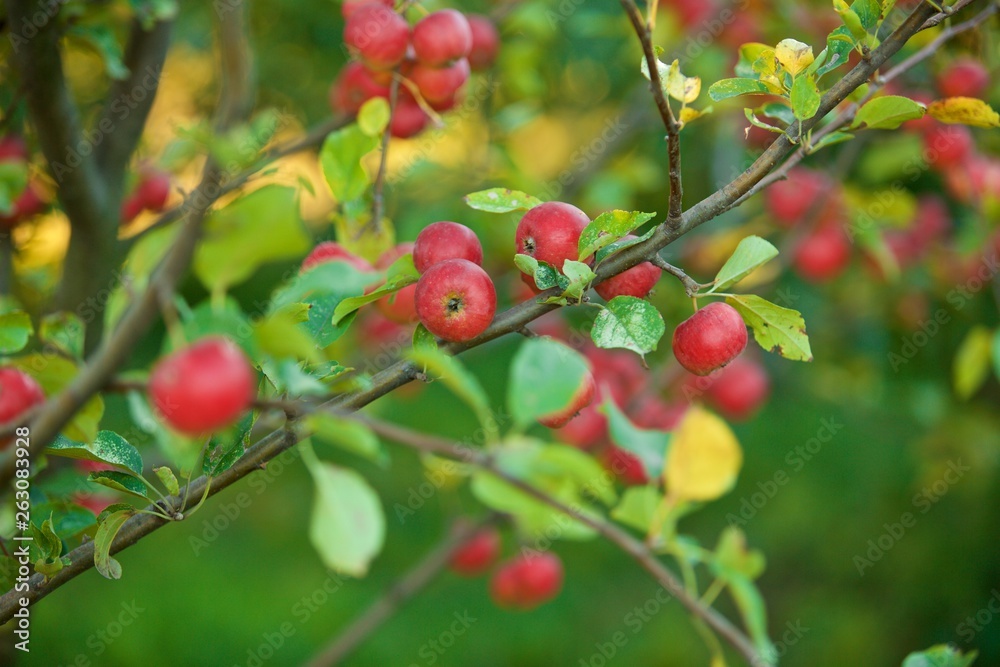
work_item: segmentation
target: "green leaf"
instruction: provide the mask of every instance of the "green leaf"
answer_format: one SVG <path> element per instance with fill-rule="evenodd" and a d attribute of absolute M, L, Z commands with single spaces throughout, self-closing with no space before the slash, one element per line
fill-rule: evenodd
<path fill-rule="evenodd" d="M 145 30 L 150 30 L 156 21 L 164 21 L 174 19 L 178 9 L 175 0 L 130 0 L 130 4 L 137 17 L 141 22 Z"/>
<path fill-rule="evenodd" d="M 533 277 L 536 287 L 540 290 L 544 290 L 558 286 L 564 290 L 568 288 L 570 281 L 555 268 L 543 261 L 539 261 L 529 255 L 519 254 L 514 257 L 514 262 L 518 269 L 524 273 Z"/>
<path fill-rule="evenodd" d="M 346 298 L 338 304 L 334 311 L 332 322 L 334 326 L 338 325 L 346 316 L 364 306 L 380 299 L 418 281 L 420 276 L 414 266 L 411 254 L 406 254 L 398 259 L 388 270 L 386 283 L 380 287 L 363 295 Z"/>
<path fill-rule="evenodd" d="M 85 327 L 82 321 L 76 314 L 69 312 L 58 312 L 44 316 L 41 321 L 39 331 L 39 339 L 45 344 L 50 345 L 74 358 L 83 358 Z"/>
<path fill-rule="evenodd" d="M 379 137 L 388 125 L 390 120 L 390 110 L 388 102 L 385 98 L 380 97 L 376 97 L 366 101 L 361 107 L 357 116 L 357 122 L 359 127 L 363 133 L 371 137 Z"/>
<path fill-rule="evenodd" d="M 127 78 L 130 70 L 124 65 L 122 48 L 110 26 L 103 23 L 71 23 L 66 33 L 77 38 L 88 44 L 100 57 L 104 62 L 106 74 L 111 78 L 120 80 Z"/>
<path fill-rule="evenodd" d="M 516 425 L 523 428 L 531 424 L 539 418 L 560 413 L 570 407 L 590 372 L 590 366 L 584 357 L 571 348 L 553 339 L 541 337 L 525 340 L 511 362 L 510 379 L 507 398 L 508 408 Z"/>
<path fill-rule="evenodd" d="M 718 81 L 710 86 L 708 92 L 711 99 L 716 102 L 743 95 L 771 95 L 775 93 L 766 85 L 759 80 L 748 78 L 730 78 Z"/>
<path fill-rule="evenodd" d="M 30 528 L 33 535 L 35 546 L 40 553 L 42 558 L 58 558 L 62 553 L 63 546 L 62 541 L 56 534 L 53 528 L 52 518 L 50 514 L 43 522 L 40 528 L 31 523 Z"/>
<path fill-rule="evenodd" d="M 579 301 L 582 297 L 587 288 L 594 279 L 596 275 L 590 266 L 584 263 L 571 260 L 565 260 L 563 267 L 563 275 L 567 277 L 569 281 L 568 286 L 564 289 L 563 296 L 574 301 Z"/>
<path fill-rule="evenodd" d="M 807 120 L 817 113 L 821 100 L 820 93 L 815 78 L 807 75 L 796 77 L 791 90 L 791 100 L 793 112 L 796 118 L 800 120 Z"/>
<path fill-rule="evenodd" d="M 31 376 L 38 382 L 47 397 L 52 397 L 62 392 L 72 381 L 78 373 L 77 365 L 74 361 L 50 354 L 33 353 L 11 359 L 9 363 Z M 86 403 L 63 429 L 62 433 L 71 439 L 82 442 L 88 442 L 96 439 L 100 421 L 104 412 L 104 401 L 98 393 Z"/>
<path fill-rule="evenodd" d="M 11 354 L 21 351 L 26 345 L 33 331 L 33 327 L 29 315 L 21 310 L 0 314 L 0 354 Z"/>
<path fill-rule="evenodd" d="M 949 645 L 939 644 L 923 651 L 910 653 L 903 661 L 902 667 L 970 667 L 978 656 L 978 651 L 972 651 L 967 654 Z"/>
<path fill-rule="evenodd" d="M 647 213 L 634 211 L 630 212 L 619 210 L 614 210 L 599 215 L 587 225 L 581 234 L 578 244 L 578 256 L 581 261 L 591 256 L 601 249 L 617 241 L 654 217 L 656 213 Z"/>
<path fill-rule="evenodd" d="M 1000 328 L 995 333 L 992 340 L 992 352 L 991 352 L 993 363 L 994 374 L 999 381 L 1000 379 Z"/>
<path fill-rule="evenodd" d="M 839 143 L 853 139 L 854 135 L 853 134 L 837 131 L 826 135 L 817 142 L 811 145 L 808 152 L 809 154 L 813 154 L 823 148 Z"/>
<path fill-rule="evenodd" d="M 319 347 L 326 347 L 338 339 L 346 332 L 354 318 L 350 316 L 346 317 L 336 326 L 332 325 L 332 318 L 337 306 L 346 298 L 361 295 L 372 282 L 378 279 L 378 274 L 363 273 L 343 261 L 333 261 L 320 264 L 297 276 L 275 293 L 268 311 L 273 313 L 293 304 L 300 303 L 309 305 L 308 320 L 300 325 L 312 336 Z"/>
<path fill-rule="evenodd" d="M 357 124 L 351 124 L 328 135 L 321 149 L 319 159 L 322 172 L 335 200 L 341 204 L 361 197 L 372 182 L 361 163 L 362 158 L 377 147 L 379 143 L 379 136 L 366 134 Z"/>
<path fill-rule="evenodd" d="M 609 396 L 602 404 L 601 411 L 607 416 L 609 431 L 612 440 L 618 447 L 635 455 L 641 463 L 649 479 L 658 479 L 662 474 L 667 452 L 671 439 L 671 434 L 666 431 L 639 428 L 632 423 L 618 408 Z"/>
<path fill-rule="evenodd" d="M 109 579 L 120 579 L 122 571 L 120 563 L 110 555 L 111 545 L 122 526 L 135 512 L 128 510 L 121 510 L 107 516 L 99 525 L 94 540 L 94 552 L 95 566 L 102 576 Z"/>
<path fill-rule="evenodd" d="M 136 509 L 131 505 L 127 503 L 114 503 L 108 506 L 97 515 L 96 520 L 97 525 L 104 522 L 107 517 L 119 511 L 127 511 L 135 513 Z"/>
<path fill-rule="evenodd" d="M 753 331 L 755 339 L 762 348 L 792 360 L 811 361 L 813 357 L 801 314 L 797 311 L 780 307 L 756 295 L 732 295 L 725 300 L 738 311 Z"/>
<path fill-rule="evenodd" d="M 310 540 L 326 567 L 358 578 L 366 574 L 371 561 L 383 548 L 385 533 L 385 517 L 378 495 L 358 473 L 318 460 L 310 448 L 301 444 L 304 462 L 315 482 L 316 491 L 309 531 Z"/>
<path fill-rule="evenodd" d="M 11 211 L 13 203 L 27 187 L 29 171 L 26 163 L 19 160 L 0 161 L 0 215 L 8 215 Z"/>
<path fill-rule="evenodd" d="M 425 373 L 441 381 L 473 410 L 491 441 L 497 434 L 497 423 L 490 409 L 487 394 L 477 379 L 455 358 L 435 348 L 424 347 L 419 349 L 413 348 L 406 354 L 407 358 L 423 368 Z"/>
<path fill-rule="evenodd" d="M 818 78 L 848 62 L 849 55 L 854 46 L 855 41 L 850 30 L 846 26 L 842 26 L 829 33 L 827 40 L 827 50 L 828 56 L 824 64 L 816 70 L 815 74 Z"/>
<path fill-rule="evenodd" d="M 304 361 L 318 362 L 323 359 L 316 342 L 307 330 L 300 325 L 308 320 L 309 307 L 304 304 L 292 304 L 277 311 L 254 323 L 253 328 L 254 338 L 261 351 L 269 355 L 276 360 L 289 359 Z"/>
<path fill-rule="evenodd" d="M 869 129 L 895 129 L 907 121 L 920 118 L 925 114 L 926 108 L 921 104 L 906 97 L 889 95 L 874 98 L 865 104 L 858 110 L 851 128 L 855 129 L 865 126 Z"/>
<path fill-rule="evenodd" d="M 45 451 L 47 455 L 63 456 L 69 458 L 99 462 L 129 470 L 138 475 L 142 475 L 143 461 L 139 451 L 121 436 L 111 431 L 104 430 L 99 432 L 91 444 L 79 443 L 60 435 L 55 440 Z"/>
<path fill-rule="evenodd" d="M 752 125 L 770 132 L 780 134 L 785 131 L 783 128 L 765 123 L 757 118 L 753 110 L 749 108 L 745 108 L 744 111 L 745 116 Z"/>
<path fill-rule="evenodd" d="M 52 516 L 54 533 L 70 537 L 77 536 L 94 525 L 95 521 L 94 513 L 71 502 L 60 500 L 54 500 L 37 505 L 33 505 L 32 513 L 39 516 Z M 74 483 L 79 485 L 79 480 L 74 474 Z"/>
<path fill-rule="evenodd" d="M 766 606 L 762 596 L 753 581 L 763 573 L 765 562 L 762 552 L 747 549 L 744 533 L 737 528 L 731 527 L 723 530 L 710 565 L 716 576 L 726 583 L 739 611 L 750 636 L 759 654 L 773 658 L 774 648 L 767 634 L 767 619 Z"/>
<path fill-rule="evenodd" d="M 436 350 L 438 346 L 436 337 L 431 333 L 426 328 L 422 323 L 418 323 L 414 330 L 412 338 L 412 349 L 431 349 Z"/>
<path fill-rule="evenodd" d="M 653 485 L 637 487 L 630 487 L 626 489 L 619 504 L 611 512 L 612 518 L 628 526 L 645 533 L 649 531 L 656 516 L 657 511 L 663 500 L 663 494 Z"/>
<path fill-rule="evenodd" d="M 172 470 L 169 467 L 164 466 L 153 468 L 153 471 L 164 485 L 169 494 L 176 496 L 179 494 L 179 484 L 177 479 Z"/>
<path fill-rule="evenodd" d="M 253 410 L 243 416 L 239 421 L 224 432 L 213 434 L 209 442 L 202 464 L 202 473 L 211 477 L 217 476 L 234 465 L 243 455 L 250 442 L 251 432 L 258 416 Z"/>
<path fill-rule="evenodd" d="M 632 238 L 624 238 L 611 244 L 600 250 L 595 255 L 595 264 L 598 264 L 618 252 L 634 245 L 644 242 L 653 236 L 658 228 L 654 227 L 640 237 Z"/>
<path fill-rule="evenodd" d="M 659 341 L 665 332 L 665 325 L 662 317 L 655 307 L 647 301 L 629 296 L 617 296 L 610 301 L 597 317 L 591 332 L 592 339 L 597 346 L 605 349 L 622 348 L 631 350 L 642 356 L 649 352 L 656 350 Z"/>
<path fill-rule="evenodd" d="M 963 399 L 968 399 L 980 388 L 985 381 L 990 371 L 993 351 L 994 332 L 983 326 L 979 325 L 970 330 L 958 348 L 953 364 L 953 381 L 956 394 Z"/>
<path fill-rule="evenodd" d="M 336 446 L 346 451 L 363 457 L 383 467 L 388 464 L 388 455 L 372 430 L 360 422 L 324 412 L 315 412 L 304 419 L 304 424 L 307 430 L 313 433 L 315 439 Z"/>
<path fill-rule="evenodd" d="M 867 37 L 868 33 L 863 25 L 860 16 L 843 0 L 833 0 L 834 9 L 840 16 L 845 26 L 856 40 L 861 40 Z"/>
<path fill-rule="evenodd" d="M 253 276 L 262 265 L 272 262 L 302 257 L 308 250 L 311 243 L 299 216 L 297 192 L 294 188 L 270 184 L 241 197 L 219 210 L 213 211 L 204 224 L 204 235 L 194 257 L 194 272 L 209 291 L 220 292 Z"/>
<path fill-rule="evenodd" d="M 243 312 L 237 301 L 229 296 L 220 302 L 205 301 L 199 304 L 190 312 L 182 314 L 182 322 L 181 329 L 187 342 L 211 336 L 223 336 L 238 344 L 251 360 L 258 358 L 260 353 L 253 338 L 250 334 L 252 330 L 250 320 Z M 166 336 L 164 343 L 164 355 L 177 350 L 171 336 Z"/>
<path fill-rule="evenodd" d="M 542 203 L 542 200 L 520 191 L 503 188 L 493 188 L 465 195 L 464 200 L 469 207 L 478 210 L 491 213 L 505 213 L 520 210 L 528 210 Z"/>
<path fill-rule="evenodd" d="M 750 236 L 741 240 L 736 249 L 716 275 L 714 283 L 709 293 L 721 291 L 735 285 L 755 270 L 778 255 L 778 250 L 769 242 L 758 236 Z"/>
<path fill-rule="evenodd" d="M 881 17 L 881 8 L 878 0 L 855 0 L 851 5 L 851 9 L 857 14 L 865 30 L 870 31 L 878 27 L 879 21 Z"/>
<path fill-rule="evenodd" d="M 126 493 L 140 498 L 146 501 L 153 502 L 146 494 L 146 486 L 142 481 L 129 474 L 117 471 L 109 470 L 107 471 L 96 471 L 89 474 L 88 479 L 93 482 L 120 492 Z"/>

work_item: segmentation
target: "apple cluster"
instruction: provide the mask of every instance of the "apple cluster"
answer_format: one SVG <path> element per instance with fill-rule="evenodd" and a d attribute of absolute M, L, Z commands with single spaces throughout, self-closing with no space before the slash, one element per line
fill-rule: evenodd
<path fill-rule="evenodd" d="M 139 181 L 129 195 L 124 199 L 121 209 L 121 224 L 126 225 L 130 223 L 143 211 L 160 212 L 164 210 L 170 194 L 171 182 L 171 177 L 169 173 L 150 166 L 145 166 L 139 170 Z"/>
<path fill-rule="evenodd" d="M 0 228 L 7 229 L 12 229 L 20 223 L 43 212 L 47 205 L 36 182 L 30 179 L 23 191 L 14 199 L 10 210 L 5 214 L 0 212 Z M 22 138 L 14 135 L 8 135 L 0 138 L 0 163 L 11 163 L 26 169 L 29 156 L 27 146 Z"/>
<path fill-rule="evenodd" d="M 496 605 L 508 609 L 526 611 L 552 600 L 561 590 L 564 578 L 564 571 L 562 563 L 558 556 L 550 552 L 519 554 L 500 564 L 493 573 L 490 583 L 490 593 Z M 495 528 L 485 528 L 478 532 L 453 553 L 450 563 L 451 570 L 460 575 L 470 577 L 482 575 L 491 569 L 501 553 L 501 536 Z"/>
<path fill-rule="evenodd" d="M 390 87 L 394 76 L 399 76 L 401 81 L 390 122 L 390 131 L 395 138 L 410 138 L 421 132 L 432 121 L 428 111 L 443 112 L 452 109 L 458 102 L 461 90 L 473 70 L 487 70 L 495 60 L 500 44 L 497 29 L 488 17 L 477 15 L 464 15 L 455 9 L 444 9 L 427 14 L 411 27 L 404 16 L 394 10 L 392 0 L 366 1 L 346 0 L 341 6 L 345 20 L 344 43 L 355 60 L 343 69 L 330 90 L 330 102 L 334 111 L 352 115 L 357 113 L 365 102 L 375 97 L 390 98 Z"/>

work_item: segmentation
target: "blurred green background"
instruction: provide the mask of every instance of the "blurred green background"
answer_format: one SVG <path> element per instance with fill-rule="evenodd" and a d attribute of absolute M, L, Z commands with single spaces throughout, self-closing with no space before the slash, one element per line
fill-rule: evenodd
<path fill-rule="evenodd" d="M 982 651 L 977 665 L 1000 664 L 1000 620 L 982 614 L 1000 586 L 1000 552 L 997 548 L 1000 385 L 992 378 L 971 401 L 960 401 L 950 387 L 954 350 L 974 324 L 998 324 L 993 289 L 983 289 L 959 310 L 946 297 L 960 283 L 943 266 L 978 251 L 997 220 L 953 202 L 954 239 L 892 283 L 877 280 L 858 254 L 850 270 L 830 285 L 814 286 L 784 272 L 767 275 L 758 292 L 783 295 L 807 320 L 816 362 L 807 365 L 759 354 L 774 381 L 771 401 L 754 420 L 734 426 L 746 454 L 738 485 L 730 494 L 680 523 L 683 531 L 712 546 L 729 519 L 781 470 L 790 477 L 744 524 L 750 546 L 764 551 L 768 565 L 761 584 L 773 639 L 787 650 L 781 664 L 794 666 L 895 665 L 910 651 L 943 641 Z M 365 580 L 343 580 L 324 570 L 305 534 L 314 491 L 308 474 L 293 454 L 214 498 L 192 519 L 157 532 L 119 556 L 125 575 L 113 582 L 90 571 L 33 607 L 32 653 L 17 662 L 28 665 L 288 665 L 309 658 L 438 541 L 455 515 L 484 513 L 463 489 L 442 489 L 402 523 L 392 509 L 425 481 L 421 464 L 409 451 L 394 446 L 388 471 L 323 447 L 320 455 L 360 469 L 381 494 L 388 518 L 387 546 Z M 516 217 L 479 214 L 462 206 L 462 194 L 503 184 L 548 198 L 571 200 L 592 215 L 611 208 L 665 212 L 666 177 L 662 135 L 638 72 L 639 50 L 616 3 L 467 3 L 460 9 L 499 15 L 504 44 L 490 99 L 448 116 L 448 128 L 396 146 L 386 204 L 400 240 L 410 240 L 427 223 L 445 218 L 466 223 L 479 233 L 504 306 L 513 302 L 517 280 L 509 263 Z M 654 582 L 612 546 L 596 541 L 555 545 L 566 564 L 566 587 L 557 600 L 530 613 L 502 612 L 488 599 L 486 578 L 468 580 L 446 573 L 387 623 L 345 665 L 593 666 L 706 665 L 708 654 L 676 600 L 662 605 Z M 344 62 L 339 9 L 333 2 L 258 0 L 249 5 L 262 107 L 277 107 L 306 127 L 328 116 L 327 89 Z M 175 44 L 143 149 L 147 157 L 161 155 L 188 120 L 210 111 L 214 101 L 212 4 L 181 1 Z M 747 164 L 759 150 L 745 148 L 741 105 L 724 103 L 684 132 L 685 202 L 692 205 Z M 729 75 L 741 34 L 718 37 L 708 23 L 685 31 L 671 2 L 662 2 L 656 40 L 706 83 Z M 781 245 L 756 200 L 687 237 L 665 253 L 700 279 L 709 279 L 735 236 L 767 232 Z M 751 38 L 773 43 L 790 36 L 820 46 L 837 19 L 825 2 L 740 2 Z M 433 385 L 383 398 L 370 409 L 395 421 L 462 439 L 475 431 L 475 421 L 455 398 Z M 912 136 L 874 133 L 842 177 L 859 199 L 902 180 L 907 159 L 919 159 L 920 142 Z M 503 340 L 462 357 L 502 406 L 507 365 L 520 340 Z M 317 183 L 318 196 L 303 195 L 303 211 L 317 239 L 333 238 L 327 199 L 312 158 L 288 161 L 280 175 L 301 174 Z M 896 373 L 888 360 L 941 307 L 951 319 Z M 234 293 L 250 313 L 291 266 L 268 266 Z M 916 521 L 861 575 L 855 561 L 907 511 Z M 691 307 L 677 286 L 664 280 L 654 298 L 672 330 Z M 101 75 L 99 60 L 80 50 L 68 67 L 79 96 Z M 931 92 L 933 73 L 954 55 L 948 50 L 911 74 L 905 85 Z M 986 31 L 952 47 L 996 61 L 995 35 Z M 942 479 L 952 463 L 969 468 L 928 506 L 916 496 Z M 940 177 L 926 170 L 903 184 L 912 195 L 944 190 Z M 394 350 L 365 348 L 355 338 L 342 344 L 344 360 L 362 364 L 362 349 L 375 356 Z M 809 446 L 831 422 L 841 426 L 807 461 L 795 449 Z M 158 353 L 163 331 L 155 331 L 133 361 L 142 366 Z M 651 358 L 652 375 L 673 372 L 667 344 Z M 456 613 L 476 620 L 441 652 Z M 125 406 L 111 398 L 105 428 L 126 424 Z M 997 155 L 996 132 L 976 131 L 980 153 Z M 809 160 L 810 166 L 831 165 L 845 148 L 836 147 Z M 44 269 L 52 251 L 39 241 L 29 265 Z M 193 279 L 182 290 L 191 304 L 206 296 Z M 985 627 L 971 635 L 960 624 L 978 612 Z M 293 630 L 274 651 L 267 648 L 284 626 Z M 469 83 L 470 97 L 488 87 L 481 76 Z M 566 188 L 554 184 L 565 168 L 572 173 Z M 608 656 L 618 631 L 628 639 Z M 916 316 L 900 306 L 917 300 Z M 233 516 L 239 498 L 251 501 Z M 505 552 L 516 547 L 508 530 Z M 736 617 L 727 599 L 719 608 Z"/>

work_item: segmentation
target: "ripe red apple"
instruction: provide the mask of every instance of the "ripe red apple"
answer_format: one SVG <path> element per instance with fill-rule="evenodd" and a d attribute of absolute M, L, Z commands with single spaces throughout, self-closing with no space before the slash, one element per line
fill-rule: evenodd
<path fill-rule="evenodd" d="M 394 0 L 343 0 L 341 7 L 341 12 L 344 19 L 348 19 L 361 7 L 367 4 L 381 4 L 390 9 L 394 7 Z"/>
<path fill-rule="evenodd" d="M 640 428 L 667 431 L 671 431 L 677 426 L 689 407 L 682 402 L 678 403 L 668 403 L 655 396 L 644 396 L 631 407 L 628 414 L 634 424 Z"/>
<path fill-rule="evenodd" d="M 416 284 L 411 284 L 401 289 L 392 295 L 384 297 L 376 302 L 377 308 L 388 319 L 399 324 L 410 324 L 418 320 L 415 303 Z M 413 253 L 414 243 L 402 243 L 384 252 L 376 262 L 375 268 L 381 271 L 388 269 L 397 260 L 404 255 Z"/>
<path fill-rule="evenodd" d="M 41 388 L 34 378 L 14 367 L 0 367 L 0 425 L 9 425 L 13 424 L 33 408 L 45 402 L 45 397 Z"/>
<path fill-rule="evenodd" d="M 967 128 L 950 125 L 938 125 L 928 130 L 924 135 L 924 157 L 929 165 L 942 170 L 946 170 L 961 165 L 971 158 L 975 149 L 975 145 L 971 134 Z"/>
<path fill-rule="evenodd" d="M 425 129 L 430 122 L 430 118 L 427 114 L 411 96 L 400 95 L 394 108 L 390 123 L 390 132 L 393 137 L 402 139 L 411 138 Z"/>
<path fill-rule="evenodd" d="M 344 261 L 360 272 L 373 272 L 374 268 L 368 261 L 352 253 L 336 242 L 327 241 L 317 244 L 302 263 L 300 272 L 304 272 L 319 264 L 332 261 Z"/>
<path fill-rule="evenodd" d="M 485 331 L 493 320 L 496 308 L 496 293 L 492 280 L 481 267 L 465 259 L 450 259 L 432 266 L 424 272 L 417 284 L 415 297 L 417 311 L 421 321 L 430 332 L 447 341 L 459 342 L 473 339 Z"/>
<path fill-rule="evenodd" d="M 649 483 L 649 478 L 639 458 L 630 452 L 610 444 L 605 450 L 601 459 L 606 469 L 613 473 L 624 484 L 630 486 L 644 485 Z"/>
<path fill-rule="evenodd" d="M 722 302 L 713 302 L 703 307 L 679 325 L 674 331 L 672 345 L 675 356 L 682 366 L 696 375 L 706 375 L 716 369 L 726 365 L 738 356 L 746 347 L 748 340 L 747 327 L 739 313 L 731 306 Z"/>
<path fill-rule="evenodd" d="M 389 87 L 376 81 L 368 70 L 360 62 L 350 62 L 342 69 L 337 79 L 331 87 L 329 100 L 332 110 L 355 115 L 365 102 L 375 97 L 389 98 Z"/>
<path fill-rule="evenodd" d="M 721 415 L 730 420 L 741 421 L 748 419 L 766 402 L 770 392 L 770 380 L 765 370 L 756 362 L 748 358 L 739 357 L 726 367 L 720 370 L 718 376 L 714 378 L 706 393 L 707 400 Z"/>
<path fill-rule="evenodd" d="M 428 14 L 413 27 L 412 42 L 417 60 L 430 67 L 439 67 L 469 55 L 472 47 L 472 31 L 466 18 L 455 9 L 445 9 Z"/>
<path fill-rule="evenodd" d="M 517 253 L 529 255 L 540 261 L 545 261 L 560 271 L 566 259 L 574 260 L 578 259 L 578 245 L 581 232 L 591 222 L 584 212 L 572 205 L 560 202 L 547 202 L 530 209 L 522 218 L 518 225 L 515 237 Z M 522 273 L 522 280 L 531 287 L 535 287 L 533 277 Z"/>
<path fill-rule="evenodd" d="M 23 162 L 28 160 L 28 151 L 26 143 L 22 137 L 15 135 L 6 135 L 0 138 L 0 162 L 13 161 L 18 161 Z"/>
<path fill-rule="evenodd" d="M 409 78 L 418 88 L 422 97 L 429 103 L 441 104 L 449 100 L 453 100 L 455 95 L 468 79 L 470 74 L 470 68 L 467 59 L 462 58 L 449 65 L 438 67 L 432 67 L 418 63 L 412 69 Z"/>
<path fill-rule="evenodd" d="M 472 70 L 479 71 L 489 69 L 496 59 L 500 45 L 500 38 L 496 26 L 488 16 L 474 14 L 465 15 L 472 33 L 472 43 L 468 58 Z"/>
<path fill-rule="evenodd" d="M 120 217 L 120 225 L 126 225 L 134 220 L 144 209 L 144 202 L 138 193 L 134 192 L 122 202 Z"/>
<path fill-rule="evenodd" d="M 966 57 L 956 60 L 940 73 L 937 79 L 937 86 L 943 96 L 948 97 L 963 97 L 980 98 L 988 88 L 990 80 L 989 72 L 982 63 L 974 59 Z"/>
<path fill-rule="evenodd" d="M 842 229 L 836 226 L 825 226 L 817 229 L 801 240 L 794 250 L 793 263 L 796 272 L 805 279 L 812 282 L 822 282 L 833 279 L 841 273 L 849 263 L 851 254 L 851 245 Z"/>
<path fill-rule="evenodd" d="M 486 528 L 476 533 L 473 537 L 454 552 L 450 560 L 450 570 L 464 576 L 477 576 L 488 570 L 500 553 L 501 545 L 501 535 L 495 528 Z"/>
<path fill-rule="evenodd" d="M 808 170 L 799 168 L 791 170 L 785 180 L 776 182 L 764 191 L 767 208 L 777 221 L 787 227 L 799 222 L 815 201 L 827 187 L 826 179 L 821 175 Z"/>
<path fill-rule="evenodd" d="M 409 42 L 410 30 L 406 20 L 392 9 L 380 3 L 366 3 L 355 9 L 345 23 L 344 34 L 344 41 L 349 50 L 364 62 L 370 69 L 383 70 L 392 69 L 404 59 Z"/>
<path fill-rule="evenodd" d="M 140 181 L 135 193 L 143 203 L 145 208 L 158 213 L 163 210 L 169 197 L 171 180 L 170 173 L 154 168 L 145 168 L 142 173 Z"/>
<path fill-rule="evenodd" d="M 593 375 L 588 372 L 583 378 L 581 383 L 569 404 L 564 409 L 552 414 L 544 416 L 538 419 L 539 423 L 549 428 L 556 429 L 564 427 L 579 414 L 582 409 L 590 405 L 595 397 L 596 385 Z"/>
<path fill-rule="evenodd" d="M 595 447 L 605 440 L 608 434 L 608 425 L 606 416 L 600 411 L 597 406 L 593 404 L 584 408 L 562 428 L 557 433 L 557 440 L 576 446 L 581 449 L 590 449 Z"/>
<path fill-rule="evenodd" d="M 430 224 L 419 233 L 413 246 L 413 258 L 416 269 L 422 273 L 431 266 L 449 259 L 464 259 L 478 265 L 483 263 L 483 251 L 479 239 L 471 229 L 461 224 L 448 221 L 438 221 Z"/>
<path fill-rule="evenodd" d="M 250 405 L 255 395 L 256 377 L 252 367 L 241 349 L 228 339 L 212 335 L 167 356 L 157 363 L 150 377 L 149 394 L 152 404 L 167 423 L 177 431 L 190 435 L 200 435 L 216 431 L 233 423 Z"/>
<path fill-rule="evenodd" d="M 649 262 L 644 262 L 606 280 L 596 285 L 595 290 L 604 300 L 609 301 L 614 297 L 624 295 L 642 298 L 647 297 L 660 278 L 661 270 Z M 625 239 L 635 239 L 635 235 L 627 235 Z"/>
<path fill-rule="evenodd" d="M 562 588 L 564 572 L 561 560 L 550 552 L 520 556 L 503 563 L 491 579 L 490 594 L 498 606 L 521 610 L 530 610 L 554 598 Z"/>

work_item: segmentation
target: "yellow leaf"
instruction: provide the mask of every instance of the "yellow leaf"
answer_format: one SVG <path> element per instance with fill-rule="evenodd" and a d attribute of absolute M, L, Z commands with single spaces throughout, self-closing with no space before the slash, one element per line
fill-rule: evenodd
<path fill-rule="evenodd" d="M 963 399 L 968 399 L 978 390 L 988 377 L 992 356 L 992 348 L 993 332 L 982 325 L 972 328 L 958 348 L 953 364 L 953 380 L 956 393 Z"/>
<path fill-rule="evenodd" d="M 794 77 L 814 62 L 813 47 L 793 39 L 785 39 L 778 43 L 775 49 L 775 55 L 777 59 L 786 70 Z"/>
<path fill-rule="evenodd" d="M 697 77 L 687 77 L 680 72 L 679 65 L 679 60 L 674 60 L 670 67 L 667 78 L 667 86 L 668 94 L 675 100 L 688 104 L 694 102 L 700 94 L 701 88 L 701 79 Z"/>
<path fill-rule="evenodd" d="M 687 413 L 675 433 L 668 453 L 664 474 L 669 495 L 679 500 L 709 501 L 718 498 L 732 488 L 742 464 L 742 452 L 735 436 L 729 427 L 722 419 L 700 407 L 694 405 Z"/>
<path fill-rule="evenodd" d="M 768 48 L 759 52 L 758 57 L 753 61 L 752 66 L 753 71 L 759 75 L 759 80 L 763 83 L 773 92 L 780 95 L 784 93 L 784 88 L 778 75 L 778 64 L 776 58 L 774 49 Z"/>
<path fill-rule="evenodd" d="M 698 110 L 691 107 L 685 107 L 680 110 L 679 121 L 682 127 L 689 122 L 709 113 L 713 110 L 711 106 L 703 110 Z"/>
<path fill-rule="evenodd" d="M 927 111 L 931 116 L 941 122 L 951 124 L 961 124 L 978 127 L 989 128 L 1000 127 L 1000 115 L 988 104 L 980 99 L 965 97 L 954 97 L 933 102 L 929 105 Z"/>

